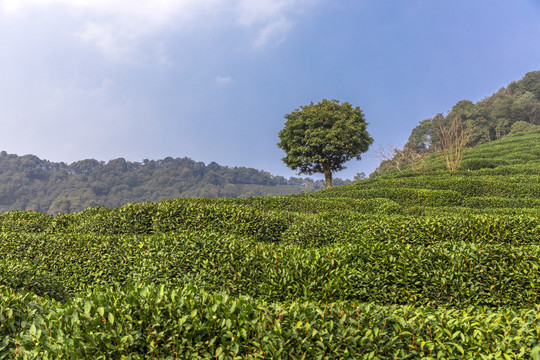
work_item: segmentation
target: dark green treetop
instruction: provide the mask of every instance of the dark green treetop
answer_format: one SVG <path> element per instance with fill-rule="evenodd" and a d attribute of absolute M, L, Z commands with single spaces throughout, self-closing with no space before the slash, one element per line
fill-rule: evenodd
<path fill-rule="evenodd" d="M 287 155 L 282 159 L 289 168 L 307 174 L 324 173 L 327 188 L 332 186 L 332 173 L 344 169 L 344 163 L 354 158 L 360 160 L 361 154 L 367 151 L 373 140 L 366 130 L 367 125 L 363 113 L 359 107 L 354 108 L 350 103 L 346 102 L 341 103 L 337 100 L 329 100 L 325 99 L 316 104 L 311 103 L 285 115 L 285 126 L 279 133 L 280 141 L 278 145 Z"/>
<path fill-rule="evenodd" d="M 502 88 L 491 96 L 475 103 L 468 100 L 462 100 L 456 103 L 447 115 L 438 114 L 433 118 L 429 118 L 422 121 L 412 131 L 405 147 L 420 152 L 433 152 L 439 148 L 439 140 L 437 136 L 437 128 L 441 121 L 445 126 L 449 126 L 453 119 L 457 116 L 463 120 L 466 128 L 471 134 L 471 139 L 468 144 L 468 148 L 499 139 L 510 133 L 514 123 L 524 121 L 533 125 L 540 125 L 540 71 L 533 71 L 528 73 L 519 81 L 510 83 L 506 88 Z"/>

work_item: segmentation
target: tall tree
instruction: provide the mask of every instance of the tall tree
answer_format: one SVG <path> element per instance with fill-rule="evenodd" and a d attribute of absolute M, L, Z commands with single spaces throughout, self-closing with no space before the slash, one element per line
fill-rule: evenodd
<path fill-rule="evenodd" d="M 540 105 L 533 93 L 527 91 L 517 99 L 516 104 L 518 106 L 523 110 L 524 116 L 526 121 L 532 124 L 536 125 L 540 125 Z"/>
<path fill-rule="evenodd" d="M 329 100 L 325 99 L 316 104 L 311 103 L 285 115 L 285 127 L 279 133 L 280 141 L 278 145 L 287 155 L 282 159 L 289 168 L 306 174 L 321 173 L 325 174 L 326 188 L 332 187 L 332 173 L 344 169 L 344 163 L 354 158 L 360 160 L 361 154 L 367 151 L 373 140 L 366 130 L 367 125 L 363 113 L 359 107 L 354 108 L 350 103 L 346 102 L 341 103 L 337 100 Z"/>
<path fill-rule="evenodd" d="M 407 142 L 405 146 L 412 149 L 418 153 L 421 153 L 427 150 L 431 147 L 435 133 L 433 123 L 436 118 L 432 119 L 430 118 L 421 121 L 412 131 Z M 435 116 L 442 116 L 442 114 L 438 114 Z"/>

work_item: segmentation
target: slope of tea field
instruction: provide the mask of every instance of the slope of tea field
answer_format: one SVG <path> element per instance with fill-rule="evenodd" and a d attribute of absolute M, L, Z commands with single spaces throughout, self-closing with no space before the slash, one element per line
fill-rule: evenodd
<path fill-rule="evenodd" d="M 385 176 L 315 193 L 275 197 L 179 199 L 125 205 L 115 209 L 97 207 L 55 217 L 38 212 L 14 211 L 0 216 L 0 358 L 227 359 L 471 359 L 537 359 L 540 355 L 540 225 L 540 196 L 538 158 L 539 133 L 526 133 L 483 145 L 469 151 L 464 162 L 471 168 L 452 173 L 436 169 L 437 159 L 433 159 L 433 171 Z"/>
<path fill-rule="evenodd" d="M 351 198 L 356 199 L 383 198 L 397 202 L 404 213 L 412 214 L 487 213 L 514 214 L 537 214 L 540 202 L 540 131 L 520 133 L 505 137 L 500 140 L 480 145 L 467 151 L 461 166 L 461 170 L 451 172 L 444 170 L 443 162 L 437 154 L 434 154 L 422 165 L 430 171 L 406 172 L 402 174 L 394 172 L 348 186 L 321 191 L 313 196 L 320 198 Z"/>

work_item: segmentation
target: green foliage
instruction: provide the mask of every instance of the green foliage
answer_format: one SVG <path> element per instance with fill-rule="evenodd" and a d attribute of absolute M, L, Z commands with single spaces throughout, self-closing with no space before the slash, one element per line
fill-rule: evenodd
<path fill-rule="evenodd" d="M 540 86 L 540 71 L 534 71 L 526 74 L 520 81 L 510 84 L 507 88 L 503 88 L 491 96 L 475 104 L 466 100 L 459 101 L 445 117 L 439 114 L 432 119 L 426 119 L 414 128 L 409 138 L 407 146 L 419 150 L 431 149 L 433 152 L 439 145 L 440 140 L 436 135 L 436 119 L 442 119 L 447 123 L 457 116 L 462 117 L 472 136 L 469 145 L 472 147 L 501 138 L 511 132 L 530 130 L 540 124 L 540 94 L 538 90 Z"/>
<path fill-rule="evenodd" d="M 525 132 L 537 130 L 538 130 L 540 126 L 532 124 L 525 121 L 516 121 L 511 127 L 510 134 L 514 134 L 520 132 Z"/>
<path fill-rule="evenodd" d="M 463 205 L 469 208 L 477 208 L 481 209 L 490 208 L 494 208 L 498 209 L 509 208 L 517 209 L 532 208 L 540 209 L 540 198 L 527 198 L 529 197 L 517 198 L 493 197 L 472 197 L 463 201 Z"/>
<path fill-rule="evenodd" d="M 55 218 L 48 230 L 54 232 L 109 234 L 146 234 L 184 230 L 197 231 L 203 230 L 225 234 L 235 234 L 247 236 L 263 241 L 276 241 L 287 226 L 289 221 L 287 215 L 281 215 L 270 212 L 259 211 L 248 206 L 241 205 L 239 201 L 220 202 L 210 199 L 178 199 L 164 201 L 157 203 L 144 203 L 128 204 L 115 209 L 110 209 L 103 207 L 94 207 L 78 213 L 68 214 Z"/>
<path fill-rule="evenodd" d="M 283 213 L 289 212 L 305 214 L 316 214 L 328 212 L 334 212 L 342 210 L 350 210 L 360 214 L 382 213 L 385 214 L 402 213 L 402 207 L 398 204 L 391 200 L 383 198 L 371 198 L 357 199 L 349 197 L 337 198 L 324 198 L 310 194 L 302 194 L 302 195 L 275 197 L 256 197 L 226 200 L 222 199 L 218 200 L 218 203 L 225 203 L 225 202 L 244 205 L 251 207 L 259 211 L 271 211 Z"/>
<path fill-rule="evenodd" d="M 338 188 L 319 191 L 315 196 L 323 198 L 344 197 L 367 199 L 384 198 L 403 206 L 412 206 L 416 205 L 423 206 L 453 206 L 460 205 L 463 200 L 462 194 L 453 190 L 421 189 L 399 187 L 401 188 L 363 188 L 359 186 L 343 189 Z"/>
<path fill-rule="evenodd" d="M 41 296 L 47 296 L 60 301 L 66 300 L 68 296 L 62 283 L 50 273 L 42 268 L 36 267 L 33 263 L 29 263 L 23 260 L 15 262 L 4 260 L 0 261 L 0 287 L 6 287 L 20 290 L 29 291 Z"/>
<path fill-rule="evenodd" d="M 351 104 L 345 102 L 340 104 L 338 100 L 328 100 L 324 99 L 318 103 L 304 106 L 284 116 L 287 120 L 284 128 L 279 132 L 280 141 L 278 145 L 287 155 L 282 159 L 289 168 L 306 174 L 325 173 L 326 187 L 332 187 L 332 173 L 344 169 L 344 163 L 354 158 L 360 160 L 361 154 L 365 152 L 373 141 L 366 129 L 367 124 L 359 107 L 353 108 Z"/>
<path fill-rule="evenodd" d="M 466 170 L 479 170 L 485 168 L 491 168 L 489 169 L 495 168 L 500 165 L 503 165 L 499 162 L 495 161 L 492 159 L 484 159 L 477 158 L 475 159 L 469 159 L 465 161 L 462 162 L 460 168 Z"/>
<path fill-rule="evenodd" d="M 16 231 L 31 232 L 41 232 L 48 228 L 53 219 L 52 216 L 40 212 L 30 211 L 21 211 L 13 211 L 6 213 L 0 214 L 0 228 L 2 232 Z"/>
<path fill-rule="evenodd" d="M 116 208 L 94 206 L 80 212 L 61 214 L 55 217 L 34 211 L 15 211 L 0 215 L 0 359 L 112 358 L 151 359 L 177 358 L 226 359 L 300 358 L 345 359 L 434 358 L 462 359 L 539 358 L 540 298 L 540 163 L 539 132 L 522 132 L 468 151 L 465 164 L 478 170 L 435 171 L 386 175 L 315 193 L 289 196 L 232 198 L 180 198 L 156 202 L 132 203 Z M 76 171 L 91 171 L 91 163 Z"/>
<path fill-rule="evenodd" d="M 2 273 L 11 277 L 6 285 L 59 298 L 58 294 L 76 294 L 98 285 L 148 281 L 169 286 L 197 284 L 209 291 L 226 291 L 232 294 L 246 294 L 271 301 L 282 301 L 302 298 L 312 300 L 359 300 L 390 304 L 413 304 L 463 306 L 475 305 L 498 306 L 530 306 L 537 301 L 540 279 L 538 275 L 540 222 L 538 218 L 499 216 L 438 217 L 380 216 L 373 218 L 351 212 L 340 216 L 330 213 L 308 216 L 288 228 L 282 235 L 283 244 L 260 242 L 205 232 L 187 232 L 150 235 L 42 234 L 24 234 L 4 233 L 0 239 L 0 255 L 9 267 Z M 45 275 L 50 279 L 39 287 L 34 283 Z M 33 264 L 33 268 L 23 267 L 16 271 L 18 263 Z"/>
<path fill-rule="evenodd" d="M 523 132 L 538 132 L 540 121 L 540 70 L 527 73 L 520 81 L 510 83 L 507 88 L 502 88 L 494 94 L 476 103 L 466 100 L 461 100 L 445 115 L 440 113 L 431 118 L 423 120 L 413 129 L 403 150 L 415 152 L 418 156 L 423 156 L 425 161 L 419 165 L 415 157 L 410 157 L 404 162 L 399 158 L 403 151 L 398 151 L 391 161 L 383 161 L 373 174 L 380 175 L 393 170 L 389 164 L 400 160 L 401 166 L 409 163 L 408 170 L 413 171 L 433 169 L 438 169 L 444 166 L 441 161 L 436 161 L 429 155 L 435 153 L 450 154 L 442 129 L 451 130 L 455 120 L 459 119 L 463 126 L 463 133 L 467 135 L 463 140 L 467 147 L 476 151 L 476 147 L 489 144 L 495 140 L 504 140 L 509 135 L 523 134 Z M 468 170 L 474 170 L 482 168 L 492 168 L 494 163 L 486 162 L 472 161 L 460 168 Z M 499 158 L 520 153 L 519 149 L 507 149 L 507 151 L 499 151 L 493 155 Z M 482 159 L 494 160 L 490 156 L 482 156 Z M 502 165 L 495 161 L 495 166 Z M 457 166 L 450 166 L 455 170 Z M 538 148 L 538 143 L 534 146 Z"/>
<path fill-rule="evenodd" d="M 383 217 L 366 219 L 357 231 L 358 239 L 385 242 L 397 242 L 408 244 L 428 245 L 446 241 L 464 241 L 472 243 L 510 244 L 518 246 L 528 244 L 537 244 L 540 234 L 540 221 L 538 217 L 526 216 L 498 215 L 468 215 L 456 216 L 441 215 L 437 216 L 401 216 Z"/>
<path fill-rule="evenodd" d="M 123 288 L 100 288 L 62 304 L 55 303 L 29 295 L 5 291 L 0 294 L 0 315 L 5 326 L 0 329 L 3 339 L 0 357 L 35 359 L 62 358 L 67 354 L 76 358 L 115 358 L 148 359 L 181 358 L 221 359 L 314 358 L 337 359 L 438 358 L 458 359 L 469 358 L 524 358 L 536 356 L 539 338 L 536 330 L 540 325 L 540 309 L 519 310 L 505 309 L 494 311 L 474 307 L 460 310 L 420 308 L 408 306 L 384 306 L 354 302 L 322 303 L 302 302 L 270 303 L 244 296 L 233 297 L 223 293 L 208 293 L 193 287 L 171 289 L 160 286 L 129 285 Z"/>
<path fill-rule="evenodd" d="M 418 198 L 416 205 L 437 206 L 429 204 L 430 197 L 440 206 L 451 206 L 460 205 L 465 199 L 473 197 L 535 198 L 540 198 L 540 189 L 537 185 L 540 180 L 539 174 L 513 173 L 505 170 L 491 172 L 489 168 L 477 172 L 467 171 L 456 172 L 452 175 L 446 172 L 417 173 L 406 176 L 388 177 L 383 177 L 368 181 L 357 183 L 352 186 L 320 191 L 315 196 L 327 197 L 340 196 L 346 196 L 363 198 L 378 193 L 378 197 L 384 197 L 394 199 L 399 199 L 403 202 L 407 201 L 409 205 L 415 205 L 414 199 Z M 428 199 L 424 202 L 420 202 L 422 198 Z"/>
<path fill-rule="evenodd" d="M 89 207 L 101 206 L 118 207 L 129 203 L 155 201 L 180 197 L 236 197 L 282 195 L 311 192 L 324 187 L 323 180 L 304 179 L 292 177 L 288 179 L 252 168 L 238 167 L 231 168 L 214 163 L 206 164 L 186 158 L 167 158 L 160 160 L 146 160 L 142 163 L 127 161 L 121 158 L 112 160 L 107 163 L 91 159 L 78 161 L 69 165 L 40 159 L 32 155 L 19 156 L 2 151 L 0 155 L 0 213 L 12 210 L 32 210 L 55 215 L 61 213 L 82 211 Z M 335 179 L 338 185 L 350 183 L 350 180 Z"/>

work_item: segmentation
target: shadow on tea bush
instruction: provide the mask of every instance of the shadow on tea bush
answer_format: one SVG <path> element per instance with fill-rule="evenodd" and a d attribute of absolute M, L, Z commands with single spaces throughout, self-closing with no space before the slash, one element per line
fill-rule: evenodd
<path fill-rule="evenodd" d="M 40 296 L 47 296 L 56 300 L 61 301 L 67 300 L 68 296 L 62 284 L 50 274 L 38 268 L 18 262 L 19 263 L 14 263 L 6 261 L 0 261 L 0 285 L 10 288 L 17 291 L 28 291 Z"/>

